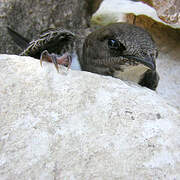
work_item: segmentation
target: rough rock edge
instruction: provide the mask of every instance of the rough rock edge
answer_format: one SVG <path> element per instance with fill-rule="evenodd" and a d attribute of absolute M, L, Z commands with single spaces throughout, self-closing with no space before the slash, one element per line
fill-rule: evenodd
<path fill-rule="evenodd" d="M 160 19 L 161 19 L 165 22 L 169 24 L 175 24 L 179 25 L 180 23 L 180 5 L 179 1 L 173 0 L 153 0 L 149 1 L 145 0 L 140 0 L 143 2 L 149 5 L 154 8 L 155 8 L 156 11 Z"/>

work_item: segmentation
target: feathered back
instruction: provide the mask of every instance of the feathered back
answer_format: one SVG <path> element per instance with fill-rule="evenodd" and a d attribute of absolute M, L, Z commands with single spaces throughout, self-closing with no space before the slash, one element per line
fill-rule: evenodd
<path fill-rule="evenodd" d="M 46 32 L 41 35 L 39 39 L 31 41 L 29 45 L 20 55 L 28 55 L 37 58 L 39 58 L 42 51 L 47 50 L 48 50 L 49 53 L 55 53 L 61 55 L 66 52 L 72 52 L 74 47 L 75 35 L 75 34 L 67 30 L 61 29 L 57 29 L 55 30 L 51 30 Z"/>
<path fill-rule="evenodd" d="M 30 56 L 36 58 L 40 58 L 42 51 L 47 50 L 48 50 L 49 53 L 54 53 L 60 55 L 61 55 L 66 52 L 72 52 L 74 48 L 75 38 L 76 38 L 75 34 L 70 31 L 66 30 L 62 28 L 52 30 L 52 29 L 47 31 L 40 35 L 38 39 L 30 42 L 23 37 L 21 35 L 9 28 L 8 32 L 12 37 L 15 42 L 20 46 L 25 48 L 23 52 L 19 55 Z"/>

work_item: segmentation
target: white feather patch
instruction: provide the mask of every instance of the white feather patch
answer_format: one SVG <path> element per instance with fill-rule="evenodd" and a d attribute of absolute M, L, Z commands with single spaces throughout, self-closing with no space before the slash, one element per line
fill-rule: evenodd
<path fill-rule="evenodd" d="M 114 73 L 114 77 L 116 77 L 122 80 L 135 82 L 138 83 L 142 77 L 142 76 L 147 70 L 149 68 L 143 65 L 138 65 L 136 66 L 130 66 L 123 69 L 125 70 L 121 71 L 115 71 Z"/>

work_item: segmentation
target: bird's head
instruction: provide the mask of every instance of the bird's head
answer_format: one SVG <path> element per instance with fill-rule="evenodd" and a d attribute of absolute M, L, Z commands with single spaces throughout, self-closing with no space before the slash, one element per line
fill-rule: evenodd
<path fill-rule="evenodd" d="M 156 67 L 155 60 L 158 54 L 158 52 L 154 42 L 150 34 L 141 28 L 134 25 L 122 23 L 114 23 L 116 24 L 111 24 L 93 32 L 86 39 L 83 48 L 83 60 L 86 67 L 94 65 L 96 66 L 100 65 L 101 67 L 106 66 L 121 70 L 123 71 L 125 69 L 133 66 L 142 65 L 146 68 L 155 71 Z"/>

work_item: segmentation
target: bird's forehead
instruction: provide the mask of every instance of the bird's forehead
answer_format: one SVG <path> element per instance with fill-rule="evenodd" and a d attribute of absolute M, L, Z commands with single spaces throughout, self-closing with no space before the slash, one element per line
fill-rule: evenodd
<path fill-rule="evenodd" d="M 132 54 L 136 53 L 138 54 L 143 52 L 143 51 L 147 54 L 153 54 L 155 51 L 156 47 L 154 42 L 150 34 L 146 31 L 139 27 L 133 25 L 131 24 L 118 23 L 114 24 L 111 24 L 99 29 L 94 32 L 90 34 L 88 38 L 91 43 L 89 41 L 89 44 L 98 44 L 98 42 L 102 45 L 98 47 L 102 47 L 104 43 L 106 44 L 107 40 L 112 39 L 119 41 L 119 42 L 125 46 L 127 51 L 131 52 Z M 103 46 L 104 47 L 106 48 L 106 45 Z M 147 52 L 148 50 L 149 52 L 149 53 Z M 104 42 L 103 44 L 101 43 Z"/>
<path fill-rule="evenodd" d="M 135 28 L 129 27 L 131 28 L 123 28 L 117 27 L 115 28 L 110 26 L 110 27 L 103 28 L 96 33 L 96 36 L 92 36 L 98 40 L 102 41 L 110 39 L 114 39 L 119 41 L 123 44 L 128 47 L 130 47 L 132 46 L 137 48 L 142 47 L 147 48 L 145 47 L 149 47 L 149 48 L 153 45 L 152 40 L 149 34 L 147 34 L 143 31 L 137 31 L 137 29 Z"/>
<path fill-rule="evenodd" d="M 145 40 L 149 40 L 152 41 L 152 39 L 149 33 L 146 32 L 146 31 L 139 27 L 129 24 L 118 23 L 116 24 L 111 24 L 100 29 L 95 32 L 97 35 L 96 37 L 101 40 L 112 37 L 119 38 L 119 40 L 124 39 L 129 40 L 133 41 L 132 40 L 136 41 L 141 42 Z"/>
<path fill-rule="evenodd" d="M 136 36 L 138 35 L 137 31 L 134 30 L 136 29 L 129 27 L 131 28 L 126 28 L 119 26 L 113 25 L 115 26 L 110 25 L 109 26 L 105 26 L 105 27 L 100 29 L 95 32 L 97 34 L 97 38 L 101 40 L 112 37 L 117 37 L 122 35 L 122 36 L 126 35 L 127 36 L 132 36 L 130 35 Z"/>

